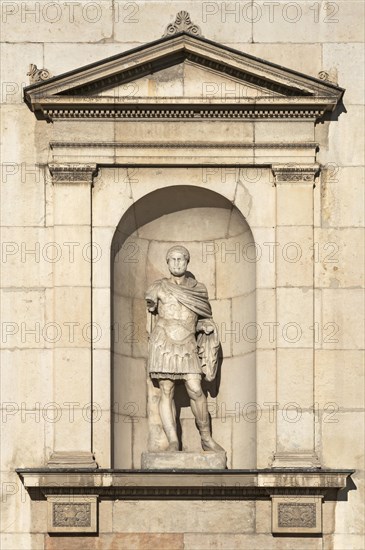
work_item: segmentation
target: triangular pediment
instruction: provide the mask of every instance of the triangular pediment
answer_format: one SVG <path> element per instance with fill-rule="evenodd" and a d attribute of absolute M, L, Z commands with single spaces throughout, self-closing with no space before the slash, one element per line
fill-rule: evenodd
<path fill-rule="evenodd" d="M 110 86 L 101 87 L 90 95 L 97 97 L 140 98 L 191 98 L 204 100 L 210 98 L 239 99 L 269 96 L 279 97 L 284 95 L 268 89 L 264 86 L 259 86 L 238 77 L 222 73 L 209 67 L 204 67 L 187 59 L 179 63 L 148 74 L 129 82 Z"/>
<path fill-rule="evenodd" d="M 83 117 L 95 108 L 99 117 L 116 115 L 117 110 L 127 113 L 138 113 L 140 109 L 161 109 L 162 104 L 171 113 L 173 107 L 175 113 L 182 109 L 196 117 L 209 107 L 221 108 L 222 112 L 239 109 L 243 112 L 261 109 L 288 112 L 294 110 L 312 110 L 314 118 L 323 112 L 333 110 L 341 98 L 344 90 L 333 84 L 293 71 L 200 37 L 181 32 L 95 63 L 74 70 L 27 87 L 24 91 L 25 101 L 38 117 L 50 120 L 60 114 L 72 118 Z"/>

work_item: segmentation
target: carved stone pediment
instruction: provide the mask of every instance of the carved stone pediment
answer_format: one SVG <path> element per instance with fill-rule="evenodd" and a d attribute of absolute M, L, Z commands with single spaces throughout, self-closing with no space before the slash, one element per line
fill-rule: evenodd
<path fill-rule="evenodd" d="M 333 111 L 345 91 L 337 85 L 284 68 L 187 32 L 178 32 L 142 46 L 29 86 L 24 91 L 25 101 L 38 118 L 50 121 L 54 119 L 107 118 L 232 118 L 303 118 L 317 120 L 325 111 Z"/>

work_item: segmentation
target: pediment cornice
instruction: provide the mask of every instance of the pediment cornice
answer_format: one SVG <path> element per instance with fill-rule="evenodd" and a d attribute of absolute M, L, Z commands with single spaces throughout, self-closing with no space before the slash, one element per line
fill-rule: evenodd
<path fill-rule="evenodd" d="M 51 120 L 58 118 L 211 118 L 255 118 L 270 117 L 309 118 L 318 119 L 325 111 L 333 111 L 345 91 L 336 85 L 293 71 L 200 37 L 181 32 L 123 53 L 32 85 L 25 88 L 24 97 L 30 109 L 41 119 Z M 111 94 L 97 95 L 101 91 L 129 83 L 186 61 L 232 80 L 257 89 L 256 97 L 236 97 L 232 98 L 218 97 L 116 97 Z M 265 94 L 260 95 L 263 89 Z"/>

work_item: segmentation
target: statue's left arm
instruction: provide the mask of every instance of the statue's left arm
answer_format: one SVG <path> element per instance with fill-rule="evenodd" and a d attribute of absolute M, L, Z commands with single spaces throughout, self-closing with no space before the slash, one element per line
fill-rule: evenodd
<path fill-rule="evenodd" d="M 206 300 L 210 310 L 210 314 L 205 317 L 200 317 L 196 325 L 198 353 L 201 360 L 202 370 L 207 381 L 212 381 L 216 377 L 218 366 L 218 356 L 220 345 L 218 328 L 212 317 L 211 311 L 211 307 L 209 303 L 208 294 L 204 285 L 201 285 L 206 295 Z"/>

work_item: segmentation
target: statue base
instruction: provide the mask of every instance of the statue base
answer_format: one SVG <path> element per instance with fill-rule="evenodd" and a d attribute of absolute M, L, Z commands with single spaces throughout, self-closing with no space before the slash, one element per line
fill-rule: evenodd
<path fill-rule="evenodd" d="M 157 452 L 143 452 L 141 456 L 141 465 L 143 470 L 221 470 L 226 469 L 226 452 L 213 452 L 209 451 L 201 452 L 190 452 L 178 451 L 174 452 L 166 451 L 161 451 Z"/>

